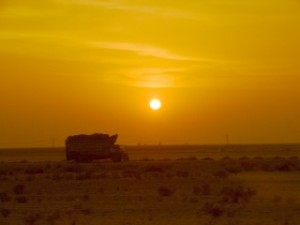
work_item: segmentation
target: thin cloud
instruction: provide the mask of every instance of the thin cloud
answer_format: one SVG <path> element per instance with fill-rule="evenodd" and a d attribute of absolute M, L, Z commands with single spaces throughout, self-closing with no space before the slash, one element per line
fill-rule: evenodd
<path fill-rule="evenodd" d="M 88 43 L 94 47 L 105 49 L 107 49 L 125 51 L 133 52 L 141 56 L 149 56 L 164 59 L 182 61 L 197 61 L 198 59 L 190 57 L 182 56 L 174 54 L 165 49 L 160 48 L 148 45 L 138 44 L 133 43 L 113 42 L 103 42 L 93 41 Z"/>
<path fill-rule="evenodd" d="M 197 17 L 194 13 L 186 11 L 175 9 L 168 8 L 164 8 L 156 6 L 145 5 L 131 4 L 126 3 L 123 1 L 114 1 L 88 0 L 59 0 L 59 2 L 84 5 L 88 6 L 99 7 L 112 10 L 127 11 L 139 13 L 150 14 L 160 15 L 161 16 L 182 18 L 189 19 L 196 19 Z"/>
<path fill-rule="evenodd" d="M 139 69 L 134 69 L 130 71 L 128 76 L 129 80 L 135 84 L 135 86 L 144 87 L 157 88 L 168 87 L 172 87 L 176 86 L 176 74 L 184 71 L 184 69 L 176 68 L 137 68 Z"/>
<path fill-rule="evenodd" d="M 132 68 L 130 69 L 126 69 L 115 71 L 110 71 L 110 76 L 106 76 L 106 82 L 108 82 L 122 85 L 135 87 L 158 88 L 169 88 L 178 86 L 177 80 L 180 72 L 184 70 L 177 68 Z"/>

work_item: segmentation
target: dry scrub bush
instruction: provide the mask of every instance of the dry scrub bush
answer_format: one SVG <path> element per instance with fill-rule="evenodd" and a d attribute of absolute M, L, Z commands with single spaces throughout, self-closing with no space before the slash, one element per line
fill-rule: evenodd
<path fill-rule="evenodd" d="M 193 191 L 194 195 L 199 196 L 197 195 L 202 195 L 206 196 L 211 194 L 211 188 L 209 184 L 205 183 L 203 184 L 199 187 L 200 186 L 195 186 L 193 187 Z"/>
<path fill-rule="evenodd" d="M 22 184 L 17 184 L 19 185 L 15 185 L 13 189 L 14 193 L 17 195 L 19 195 L 24 194 L 25 190 L 25 186 Z"/>
<path fill-rule="evenodd" d="M 247 160 L 243 160 L 239 162 L 240 167 L 242 171 L 252 171 L 257 170 L 259 169 L 259 165 L 253 161 Z"/>
<path fill-rule="evenodd" d="M 225 156 L 220 160 L 227 161 L 233 160 L 228 156 Z"/>
<path fill-rule="evenodd" d="M 190 203 L 198 203 L 200 201 L 195 197 L 191 197 L 189 200 Z"/>
<path fill-rule="evenodd" d="M 51 176 L 47 176 L 48 179 L 55 180 L 73 180 L 74 178 L 74 174 L 62 173 L 57 173 L 53 174 L 49 175 Z"/>
<path fill-rule="evenodd" d="M 90 215 L 94 212 L 92 210 L 88 208 L 84 208 L 82 204 L 81 203 L 77 203 L 73 205 L 72 213 L 71 211 L 70 214 L 79 214 L 86 215 Z"/>
<path fill-rule="evenodd" d="M 244 171 L 279 171 L 284 172 L 295 171 L 300 170 L 300 162 L 299 158 L 295 157 L 287 158 L 278 157 L 268 158 L 256 157 L 252 159 L 250 159 L 246 157 L 243 157 L 238 160 L 229 159 L 220 161 L 220 163 L 227 172 L 232 173 L 238 173 Z"/>
<path fill-rule="evenodd" d="M 195 161 L 199 159 L 195 156 L 190 156 L 192 157 L 185 158 L 181 158 L 178 160 L 190 160 Z"/>
<path fill-rule="evenodd" d="M 292 163 L 288 161 L 280 160 L 279 163 L 278 161 L 274 167 L 275 170 L 280 171 L 287 171 L 287 172 L 295 169 L 292 167 L 294 167 L 293 163 Z"/>
<path fill-rule="evenodd" d="M 9 202 L 11 199 L 7 193 L 5 192 L 1 192 L 0 195 L 0 202 Z"/>
<path fill-rule="evenodd" d="M 10 215 L 11 211 L 9 209 L 3 208 L 0 210 L 2 217 L 6 218 Z"/>
<path fill-rule="evenodd" d="M 105 179 L 109 177 L 108 173 L 104 172 L 97 174 L 93 176 L 95 179 Z"/>
<path fill-rule="evenodd" d="M 33 214 L 27 215 L 23 220 L 25 225 L 34 225 L 38 223 L 38 220 L 39 222 L 42 218 L 42 217 L 40 213 L 35 213 Z"/>
<path fill-rule="evenodd" d="M 221 216 L 225 213 L 225 209 L 224 206 L 220 205 L 221 204 L 209 203 L 205 203 L 207 204 L 203 204 L 205 205 L 203 206 L 201 211 L 213 217 L 213 218 L 217 218 Z"/>
<path fill-rule="evenodd" d="M 224 179 L 228 178 L 228 173 L 226 171 L 222 170 L 219 170 L 215 172 L 214 171 L 213 175 L 218 178 Z"/>
<path fill-rule="evenodd" d="M 75 165 L 66 166 L 64 169 L 65 172 L 74 173 L 81 173 L 83 170 L 82 166 L 77 164 Z"/>
<path fill-rule="evenodd" d="M 245 161 L 246 159 L 247 161 L 251 159 L 250 158 L 245 156 L 241 157 L 240 156 L 239 160 Z"/>
<path fill-rule="evenodd" d="M 90 172 L 83 172 L 85 173 L 81 173 L 76 176 L 76 180 L 88 180 L 92 178 L 92 173 Z"/>
<path fill-rule="evenodd" d="M 32 182 L 35 178 L 35 176 L 33 175 L 29 175 L 25 177 L 27 178 L 25 180 L 29 182 Z"/>
<path fill-rule="evenodd" d="M 140 171 L 138 170 L 131 169 L 127 169 L 127 170 L 122 171 L 122 177 L 125 178 L 136 178 L 134 179 L 138 180 L 142 179 L 142 176 Z"/>
<path fill-rule="evenodd" d="M 208 161 L 213 161 L 213 159 L 209 157 L 206 157 L 201 160 Z"/>
<path fill-rule="evenodd" d="M 268 159 L 268 163 L 271 167 L 271 171 L 279 171 L 283 172 L 296 171 L 300 169 L 300 160 L 297 158 L 292 158 L 286 159 L 279 157 L 275 157 L 269 160 Z"/>
<path fill-rule="evenodd" d="M 227 165 L 226 164 L 224 169 L 229 173 L 237 174 L 238 173 L 242 172 L 242 168 L 239 164 L 235 164 L 231 163 Z"/>
<path fill-rule="evenodd" d="M 277 195 L 274 195 L 272 201 L 274 203 L 280 203 L 282 201 L 282 197 Z"/>
<path fill-rule="evenodd" d="M 85 209 L 80 209 L 79 212 L 80 213 L 84 215 L 90 215 L 94 212 L 90 209 L 84 208 Z"/>
<path fill-rule="evenodd" d="M 159 164 L 155 165 L 148 165 L 144 167 L 144 172 L 149 173 L 163 173 L 167 170 L 171 168 L 171 165 L 163 164 Z"/>
<path fill-rule="evenodd" d="M 0 182 L 8 181 L 9 179 L 9 177 L 7 176 L 1 175 L 0 178 Z"/>
<path fill-rule="evenodd" d="M 19 203 L 23 204 L 28 202 L 28 201 L 27 197 L 23 196 L 17 196 L 15 199 L 17 203 Z"/>
<path fill-rule="evenodd" d="M 243 203 L 249 202 L 252 197 L 256 194 L 256 191 L 253 189 L 245 186 L 241 184 L 232 184 L 229 186 L 224 186 L 221 192 L 222 200 L 220 200 L 224 203 L 236 203 L 245 202 Z"/>
<path fill-rule="evenodd" d="M 0 175 L 9 175 L 8 172 L 9 171 L 4 170 L 0 170 Z"/>
<path fill-rule="evenodd" d="M 180 178 L 186 178 L 190 176 L 188 175 L 190 175 L 188 171 L 184 170 L 180 170 L 176 171 L 176 176 Z"/>
<path fill-rule="evenodd" d="M 162 186 L 158 188 L 158 192 L 160 196 L 165 197 L 169 197 L 173 195 L 174 191 L 175 190 L 169 189 L 171 188 L 163 187 Z"/>
<path fill-rule="evenodd" d="M 45 173 L 45 169 L 41 167 L 37 167 L 38 166 L 34 167 L 30 167 L 26 169 L 25 169 L 24 173 L 31 175 L 37 174 L 41 174 Z"/>
<path fill-rule="evenodd" d="M 88 194 L 84 194 L 86 195 L 83 195 L 81 199 L 84 201 L 89 201 L 90 200 L 90 196 Z"/>

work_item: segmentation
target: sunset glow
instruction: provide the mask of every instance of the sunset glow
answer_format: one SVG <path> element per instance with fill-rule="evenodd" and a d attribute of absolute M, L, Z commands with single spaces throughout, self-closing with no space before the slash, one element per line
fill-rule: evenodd
<path fill-rule="evenodd" d="M 300 142 L 300 12 L 300 2 L 292 0 L 246 0 L 178 1 L 140 0 L 107 1 L 101 0 L 30 0 L 26 1 L 2 0 L 0 4 L 0 101 L 1 105 L 0 118 L 0 147 L 49 146 L 54 137 L 57 145 L 62 146 L 66 137 L 71 134 L 103 132 L 108 133 L 119 133 L 121 144 L 154 143 L 159 142 L 176 144 L 185 143 L 224 143 L 228 134 L 232 143 L 289 143 Z M 160 96 L 168 107 L 164 107 L 157 113 L 152 113 L 147 101 L 154 96 Z"/>

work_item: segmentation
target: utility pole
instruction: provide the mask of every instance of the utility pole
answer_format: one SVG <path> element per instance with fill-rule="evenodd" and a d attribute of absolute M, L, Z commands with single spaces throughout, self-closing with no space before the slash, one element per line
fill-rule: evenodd
<path fill-rule="evenodd" d="M 229 142 L 229 135 L 227 133 L 226 138 L 226 143 L 228 146 Z"/>

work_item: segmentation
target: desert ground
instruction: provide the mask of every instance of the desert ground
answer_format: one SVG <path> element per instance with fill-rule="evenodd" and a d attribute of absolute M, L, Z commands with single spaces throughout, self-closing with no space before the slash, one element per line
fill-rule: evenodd
<path fill-rule="evenodd" d="M 175 159 L 141 159 L 118 163 L 113 163 L 109 161 L 96 161 L 92 163 L 78 163 L 62 161 L 36 162 L 25 161 L 5 162 L 0 162 L 0 224 L 7 225 L 35 225 L 39 224 L 48 225 L 94 225 L 98 224 L 115 225 L 138 225 L 151 224 L 194 225 L 198 224 L 209 225 L 217 224 L 224 225 L 300 225 L 300 159 L 297 155 L 284 157 L 280 156 L 256 157 L 245 156 L 237 158 L 226 157 L 220 158 L 207 157 L 203 158 L 192 157 Z"/>

